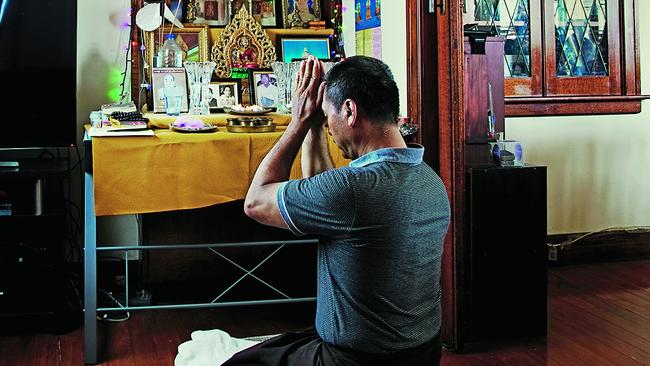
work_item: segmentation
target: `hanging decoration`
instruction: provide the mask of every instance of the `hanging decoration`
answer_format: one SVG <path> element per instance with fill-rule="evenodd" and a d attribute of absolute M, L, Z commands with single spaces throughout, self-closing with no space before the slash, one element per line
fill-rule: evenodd
<path fill-rule="evenodd" d="M 129 9 L 124 22 L 120 25 L 123 31 L 128 32 L 127 42 L 123 47 L 125 54 L 124 65 L 124 69 L 120 72 L 119 68 L 114 68 L 109 72 L 108 79 L 108 83 L 111 87 L 107 92 L 106 97 L 116 103 L 120 103 L 124 102 L 125 98 L 130 95 L 130 92 L 126 90 L 128 70 L 131 64 L 132 49 L 137 48 L 137 41 L 133 41 L 134 29 L 131 23 L 132 9 Z"/>
<path fill-rule="evenodd" d="M 330 21 L 334 32 L 332 36 L 332 40 L 331 45 L 332 45 L 331 58 L 335 60 L 339 60 L 345 57 L 344 43 L 343 32 L 343 13 L 348 9 L 342 4 L 342 0 L 336 0 L 334 4 L 333 15 L 332 19 Z"/>

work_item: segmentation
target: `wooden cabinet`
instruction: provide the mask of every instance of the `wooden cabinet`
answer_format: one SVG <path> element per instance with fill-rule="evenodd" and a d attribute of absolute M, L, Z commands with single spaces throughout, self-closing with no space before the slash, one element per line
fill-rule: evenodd
<path fill-rule="evenodd" d="M 457 254 L 464 267 L 459 279 L 457 349 L 469 342 L 508 338 L 515 339 L 522 336 L 545 336 L 547 327 L 547 302 L 546 187 L 546 168 L 539 166 L 470 168 L 466 172 L 467 191 L 466 196 L 465 242 L 462 252 Z"/>

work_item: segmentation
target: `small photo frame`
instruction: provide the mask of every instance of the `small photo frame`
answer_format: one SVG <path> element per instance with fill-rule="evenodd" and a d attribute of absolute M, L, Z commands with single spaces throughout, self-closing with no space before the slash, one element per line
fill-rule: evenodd
<path fill-rule="evenodd" d="M 278 79 L 271 69 L 251 69 L 249 72 L 249 76 L 250 96 L 251 104 L 255 104 L 263 107 L 270 108 L 276 106 L 279 101 L 279 94 Z"/>
<path fill-rule="evenodd" d="M 189 112 L 188 103 L 187 80 L 186 73 L 184 68 L 153 68 L 152 73 L 153 113 L 163 113 L 166 111 L 165 98 L 167 96 L 179 96 L 182 98 L 181 107 L 181 112 Z"/>
<path fill-rule="evenodd" d="M 281 27 L 282 23 L 281 22 L 282 15 L 281 6 L 280 0 L 252 0 L 252 14 L 253 18 L 259 22 L 263 27 Z"/>
<path fill-rule="evenodd" d="M 278 34 L 276 51 L 277 49 L 278 60 L 287 63 L 297 59 L 306 59 L 310 54 L 321 60 L 326 60 L 331 58 L 330 40 L 328 35 L 300 36 L 291 36 Z"/>
<path fill-rule="evenodd" d="M 317 20 L 321 20 L 321 13 L 319 4 L 320 0 L 282 0 L 283 22 L 285 28 L 291 28 L 292 23 L 299 19 L 303 24 L 307 24 L 310 21 Z"/>
<path fill-rule="evenodd" d="M 208 54 L 209 50 L 208 43 L 208 25 L 185 24 L 183 29 L 169 26 L 162 27 L 155 31 L 145 33 L 147 52 L 147 59 L 151 69 L 158 66 L 156 64 L 158 50 L 166 38 L 170 33 L 175 35 L 175 40 L 179 45 L 183 51 L 183 62 L 188 61 L 208 61 Z"/>
<path fill-rule="evenodd" d="M 230 21 L 230 8 L 228 0 L 196 0 L 193 2 L 188 2 L 186 8 L 192 7 L 194 12 L 194 17 L 193 24 L 206 24 L 212 26 L 224 26 Z"/>
<path fill-rule="evenodd" d="M 209 100 L 209 105 L 211 110 L 216 110 L 235 105 L 241 104 L 242 100 L 241 79 L 219 79 L 221 80 L 209 82 L 208 92 L 211 97 Z"/>
<path fill-rule="evenodd" d="M 242 7 L 246 7 L 247 10 L 249 14 L 252 14 L 252 0 L 230 0 L 230 15 L 231 13 L 230 19 L 232 20 L 237 13 L 239 12 Z"/>

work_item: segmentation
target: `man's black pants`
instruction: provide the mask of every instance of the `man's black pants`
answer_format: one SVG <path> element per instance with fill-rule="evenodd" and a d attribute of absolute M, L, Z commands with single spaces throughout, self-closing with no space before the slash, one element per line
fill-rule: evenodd
<path fill-rule="evenodd" d="M 419 346 L 389 354 L 378 354 L 355 351 L 332 345 L 325 342 L 320 338 L 314 328 L 303 331 L 283 334 L 246 349 L 236 354 L 223 365 L 231 366 L 236 365 L 302 366 L 311 365 L 324 366 L 335 365 L 372 366 L 376 365 L 407 366 L 439 366 L 441 355 L 441 342 L 439 334 L 431 340 Z"/>

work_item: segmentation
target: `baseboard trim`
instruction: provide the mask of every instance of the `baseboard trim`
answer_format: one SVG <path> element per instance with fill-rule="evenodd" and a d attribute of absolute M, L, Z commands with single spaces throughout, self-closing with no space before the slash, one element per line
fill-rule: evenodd
<path fill-rule="evenodd" d="M 647 259 L 650 259 L 650 232 L 619 230 L 621 231 L 609 231 L 595 234 L 580 240 L 570 246 L 557 248 L 556 260 L 548 260 L 550 266 L 619 261 Z M 547 236 L 547 243 L 560 243 L 580 237 L 586 233 L 573 233 L 565 234 L 551 235 Z"/>

